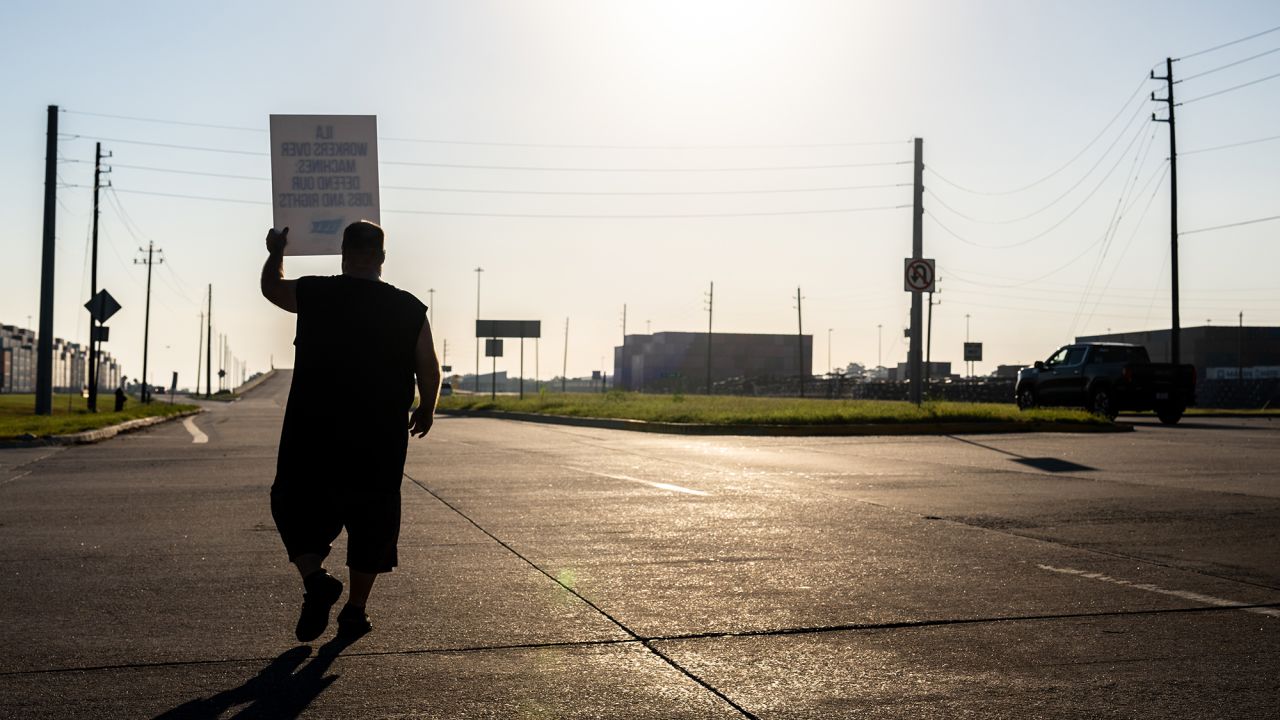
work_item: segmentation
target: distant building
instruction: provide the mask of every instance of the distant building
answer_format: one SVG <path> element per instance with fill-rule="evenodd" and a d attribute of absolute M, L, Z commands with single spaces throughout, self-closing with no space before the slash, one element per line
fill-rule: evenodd
<path fill-rule="evenodd" d="M 1202 326 L 1181 328 L 1180 337 L 1180 362 L 1195 365 L 1199 379 L 1221 379 L 1238 377 L 1240 368 L 1244 369 L 1246 378 L 1267 376 L 1266 368 L 1280 367 L 1280 327 L 1223 326 Z M 1153 362 L 1168 362 L 1170 355 L 1170 329 L 1076 337 L 1076 342 L 1119 342 L 1145 346 Z"/>
<path fill-rule="evenodd" d="M 928 363 L 921 362 L 922 368 L 928 378 L 936 380 L 944 379 L 952 376 L 950 362 L 935 361 Z M 890 379 L 895 381 L 904 382 L 910 380 L 910 363 L 898 363 L 897 368 L 890 371 Z"/>
<path fill-rule="evenodd" d="M 0 325 L 0 393 L 34 393 L 36 389 L 36 370 L 37 358 L 36 333 L 29 329 L 8 325 Z M 67 392 L 78 393 L 88 388 L 88 347 L 58 338 L 53 339 L 52 385 L 55 392 Z M 120 366 L 108 353 L 100 352 L 99 363 L 99 390 L 113 390 L 120 383 Z"/>
<path fill-rule="evenodd" d="M 668 391 L 700 392 L 705 390 L 708 371 L 708 333 L 686 332 L 625 335 L 624 345 L 614 347 L 613 387 L 638 391 Z M 734 378 L 780 378 L 812 375 L 813 335 L 714 333 L 711 337 L 710 375 L 713 383 Z"/>
<path fill-rule="evenodd" d="M 1016 379 L 1020 370 L 1027 366 L 1025 365 L 998 365 L 996 369 L 991 376 L 997 378 L 1012 379 Z"/>

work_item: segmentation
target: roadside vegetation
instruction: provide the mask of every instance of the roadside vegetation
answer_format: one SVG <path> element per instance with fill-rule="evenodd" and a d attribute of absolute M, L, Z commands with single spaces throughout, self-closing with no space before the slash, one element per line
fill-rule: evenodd
<path fill-rule="evenodd" d="M 452 395 L 441 399 L 440 408 L 444 410 L 475 411 L 493 410 L 579 417 L 625 419 L 659 422 L 725 425 L 817 425 L 961 422 L 995 422 L 1093 424 L 1110 424 L 1105 419 L 1079 409 L 1050 408 L 1021 411 L 1011 404 L 946 402 L 927 402 L 918 407 L 908 402 L 892 401 L 641 394 L 616 391 L 605 394 L 550 393 L 544 392 L 521 399 L 514 396 L 499 396 L 493 401 L 486 395 Z"/>
<path fill-rule="evenodd" d="M 131 395 L 122 412 L 106 412 L 90 413 L 87 409 L 87 400 L 79 395 L 54 395 L 52 404 L 53 414 L 49 416 L 34 415 L 34 394 L 0 394 L 0 440 L 11 440 L 28 434 L 38 437 L 67 434 L 96 429 L 143 417 L 166 416 L 197 409 L 195 405 L 177 403 L 172 405 L 166 400 L 157 400 L 145 406 Z M 114 396 L 108 392 L 99 396 L 99 410 L 109 410 L 114 407 Z"/>

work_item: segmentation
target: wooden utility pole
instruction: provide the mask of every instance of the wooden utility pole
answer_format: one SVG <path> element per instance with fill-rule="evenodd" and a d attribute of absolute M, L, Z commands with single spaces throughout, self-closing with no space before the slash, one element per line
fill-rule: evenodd
<path fill-rule="evenodd" d="M 206 399 L 210 399 L 212 394 L 211 388 L 212 366 L 212 285 L 208 284 L 208 309 L 206 317 L 206 342 L 205 346 L 206 354 Z M 197 388 L 198 386 L 198 376 L 197 378 Z"/>
<path fill-rule="evenodd" d="M 910 389 L 910 401 L 918 405 L 922 402 L 922 329 L 923 321 L 922 292 L 912 292 L 909 357 Z M 923 259 L 922 225 L 923 211 L 923 139 L 914 138 L 914 175 L 912 227 L 912 258 L 916 260 Z"/>
<path fill-rule="evenodd" d="M 55 249 L 58 113 L 58 106 L 50 105 L 47 109 L 47 117 L 44 202 L 39 327 L 37 341 L 37 351 L 35 415 L 52 415 L 52 379 L 54 316 Z"/>
<path fill-rule="evenodd" d="M 1173 58 L 1166 58 L 1166 77 L 1157 77 L 1151 71 L 1151 79 L 1166 80 L 1166 98 L 1156 98 L 1154 92 L 1150 95 L 1153 101 L 1167 103 L 1168 118 L 1160 119 L 1153 112 L 1152 119 L 1156 122 L 1166 122 L 1169 128 L 1170 164 L 1170 224 L 1171 306 L 1170 353 L 1170 362 L 1176 364 L 1180 362 L 1179 268 L 1178 259 L 1177 165 L 1174 84 L 1172 68 Z"/>
<path fill-rule="evenodd" d="M 155 264 L 164 262 L 163 257 L 156 259 L 154 255 L 155 251 L 153 242 L 148 243 L 146 260 L 136 259 L 134 264 L 145 264 L 147 268 L 147 278 L 144 323 L 144 338 L 141 402 L 145 403 L 150 402 L 150 384 L 148 374 L 149 320 L 151 295 L 152 268 Z"/>
<path fill-rule="evenodd" d="M 798 321 L 798 333 L 797 338 L 798 342 L 797 346 L 799 363 L 798 367 L 799 387 L 799 394 L 801 398 L 805 397 L 805 377 L 803 343 L 802 306 L 801 288 L 797 286 L 796 301 L 796 305 Z"/>
<path fill-rule="evenodd" d="M 712 395 L 712 326 L 713 312 L 714 290 L 714 281 L 710 282 L 709 291 L 706 296 L 707 302 L 708 322 L 707 345 L 706 372 L 706 394 Z"/>
<path fill-rule="evenodd" d="M 99 201 L 102 151 L 100 141 L 95 146 L 91 243 L 91 262 L 90 273 L 91 279 L 90 296 L 91 302 L 96 296 L 98 291 L 97 282 L 98 249 Z M 89 345 L 88 392 L 87 407 L 90 412 L 97 412 L 98 380 L 97 376 L 99 324 L 97 318 L 99 314 L 96 307 L 90 310 L 90 332 Z"/>

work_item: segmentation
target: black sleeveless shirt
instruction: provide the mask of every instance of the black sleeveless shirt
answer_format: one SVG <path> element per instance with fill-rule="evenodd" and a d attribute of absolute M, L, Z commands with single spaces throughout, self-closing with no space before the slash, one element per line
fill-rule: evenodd
<path fill-rule="evenodd" d="M 281 439 L 277 471 L 313 475 L 369 475 L 398 484 L 405 460 L 408 413 L 414 399 L 416 342 L 425 321 L 426 306 L 411 294 L 384 282 L 341 276 L 305 276 L 296 281 L 297 323 L 295 342 L 295 366 Z"/>

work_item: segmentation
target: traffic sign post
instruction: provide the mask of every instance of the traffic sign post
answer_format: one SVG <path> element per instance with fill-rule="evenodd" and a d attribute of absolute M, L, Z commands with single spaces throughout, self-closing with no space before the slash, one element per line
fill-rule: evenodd
<path fill-rule="evenodd" d="M 88 373 L 89 389 L 88 408 L 96 413 L 99 378 L 99 344 L 108 340 L 110 330 L 102 324 L 119 311 L 122 307 L 106 289 L 101 289 L 84 306 L 91 314 L 89 371 Z"/>
<path fill-rule="evenodd" d="M 503 356 L 503 339 L 490 338 L 485 340 L 485 356 L 493 358 L 492 362 L 491 381 L 491 399 L 496 399 L 496 358 Z"/>
<path fill-rule="evenodd" d="M 934 259 L 914 258 L 905 258 L 904 263 L 904 290 L 908 292 L 921 293 L 930 293 L 935 292 L 936 276 Z"/>

